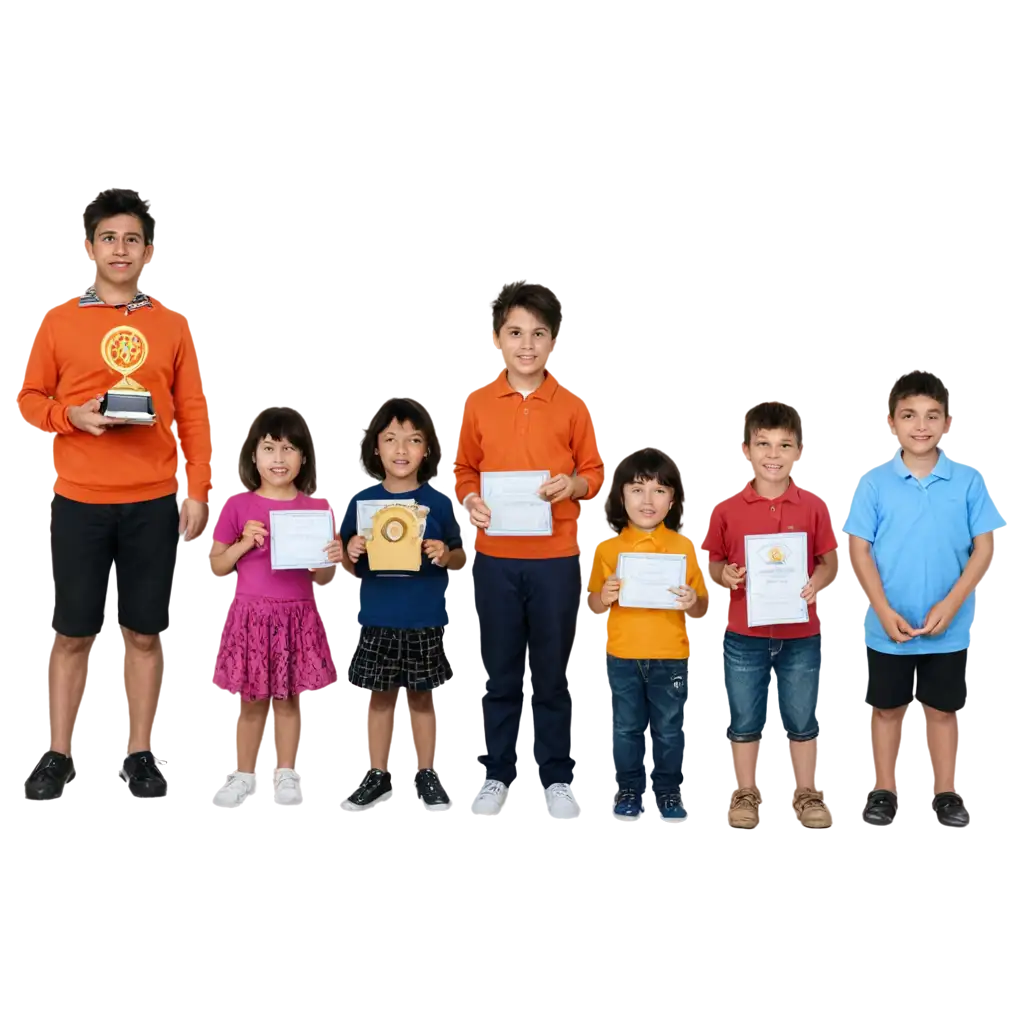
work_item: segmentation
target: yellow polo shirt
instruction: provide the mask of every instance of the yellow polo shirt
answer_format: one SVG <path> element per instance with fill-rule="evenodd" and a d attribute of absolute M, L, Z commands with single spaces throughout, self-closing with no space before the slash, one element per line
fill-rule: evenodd
<path fill-rule="evenodd" d="M 623 608 L 616 602 L 609 611 L 607 652 L 616 657 L 636 660 L 689 658 L 689 647 L 684 612 L 675 610 Z M 662 523 L 648 534 L 629 523 L 619 535 L 600 544 L 596 550 L 588 592 L 599 593 L 607 577 L 615 575 L 619 553 L 630 552 L 678 554 L 686 556 L 686 582 L 700 597 L 707 598 L 707 592 L 693 544 L 687 537 L 667 529 Z"/>

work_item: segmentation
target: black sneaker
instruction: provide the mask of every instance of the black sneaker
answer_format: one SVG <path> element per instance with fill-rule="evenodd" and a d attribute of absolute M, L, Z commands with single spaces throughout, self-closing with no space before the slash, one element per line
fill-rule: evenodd
<path fill-rule="evenodd" d="M 158 762 L 150 751 L 140 751 L 127 755 L 118 776 L 128 783 L 129 790 L 133 796 L 144 798 L 165 796 L 167 792 L 167 782 L 158 767 Z"/>
<path fill-rule="evenodd" d="M 367 809 L 382 801 L 390 798 L 392 794 L 391 775 L 378 769 L 372 769 L 367 772 L 359 786 L 354 793 L 341 804 L 342 808 L 351 811 L 359 811 Z"/>
<path fill-rule="evenodd" d="M 432 769 L 424 769 L 417 772 L 415 782 L 418 797 L 423 801 L 423 806 L 430 811 L 446 810 L 450 808 L 451 802 L 439 779 L 437 773 Z"/>
<path fill-rule="evenodd" d="M 969 824 L 969 815 L 961 797 L 954 792 L 946 792 L 935 795 L 932 806 L 936 813 L 939 822 L 943 825 L 955 827 L 963 827 Z"/>
<path fill-rule="evenodd" d="M 62 794 L 65 784 L 76 778 L 72 757 L 50 750 L 42 757 L 25 783 L 25 797 L 31 800 L 47 800 L 59 798 Z"/>
<path fill-rule="evenodd" d="M 888 790 L 881 789 L 870 792 L 862 816 L 864 821 L 870 824 L 882 826 L 891 824 L 897 812 L 897 797 L 895 793 Z"/>

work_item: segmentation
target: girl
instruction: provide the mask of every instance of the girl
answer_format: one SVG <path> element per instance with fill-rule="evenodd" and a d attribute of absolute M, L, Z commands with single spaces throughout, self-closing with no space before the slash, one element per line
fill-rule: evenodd
<path fill-rule="evenodd" d="M 619 820 L 636 820 L 643 811 L 645 732 L 649 722 L 654 761 L 651 781 L 661 818 L 674 823 L 687 818 L 680 794 L 684 745 L 683 709 L 687 694 L 688 641 L 685 618 L 705 615 L 709 599 L 691 540 L 679 534 L 684 496 L 679 472 L 674 462 L 659 450 L 646 448 L 629 456 L 617 467 L 606 507 L 607 522 L 619 535 L 597 546 L 589 588 L 588 606 L 599 615 L 611 609 L 608 624 L 607 664 L 613 704 L 613 751 L 618 787 L 612 812 Z M 616 575 L 619 554 L 626 552 L 686 555 L 686 580 L 684 586 L 668 588 L 676 597 L 674 609 L 626 608 L 619 606 L 620 581 Z"/>
<path fill-rule="evenodd" d="M 370 768 L 356 790 L 341 806 L 350 811 L 364 810 L 391 796 L 392 786 L 387 766 L 399 689 L 405 687 L 419 769 L 415 777 L 416 792 L 428 810 L 447 810 L 451 803 L 433 767 L 436 729 L 432 690 L 453 676 L 441 641 L 447 620 L 444 595 L 448 584 L 448 571 L 462 568 L 467 560 L 450 500 L 426 483 L 436 475 L 441 451 L 430 416 L 422 406 L 409 399 L 391 399 L 378 411 L 362 439 L 361 459 L 366 472 L 381 483 L 360 492 L 351 500 L 340 530 L 346 570 L 361 579 L 359 621 L 362 626 L 359 643 L 349 669 L 350 682 L 371 691 L 368 720 Z M 366 541 L 357 528 L 357 502 L 367 500 L 379 501 L 391 498 L 413 501 L 428 508 L 421 567 L 414 573 L 370 572 L 366 557 Z"/>
<path fill-rule="evenodd" d="M 303 417 L 290 408 L 269 408 L 255 419 L 240 455 L 239 472 L 246 491 L 227 500 L 216 527 L 210 559 L 215 576 L 237 573 L 236 595 L 227 615 L 213 682 L 241 698 L 237 735 L 238 766 L 214 797 L 216 806 L 237 807 L 255 790 L 255 765 L 270 706 L 273 702 L 278 767 L 274 774 L 275 801 L 280 804 L 301 803 L 300 778 L 294 769 L 300 731 L 299 693 L 324 687 L 336 680 L 336 672 L 313 594 L 312 583 L 327 584 L 335 575 L 335 566 L 312 570 L 271 568 L 269 532 L 271 510 L 330 509 L 326 501 L 310 497 L 317 487 L 313 443 Z M 339 561 L 343 552 L 337 538 L 326 548 L 328 560 Z"/>

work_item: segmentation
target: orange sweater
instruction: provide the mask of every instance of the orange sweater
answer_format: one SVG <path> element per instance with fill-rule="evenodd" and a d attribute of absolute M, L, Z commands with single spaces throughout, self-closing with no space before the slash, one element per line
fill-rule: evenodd
<path fill-rule="evenodd" d="M 210 488 L 211 443 L 207 409 L 194 347 L 185 318 L 150 299 L 153 308 L 141 308 L 127 314 L 125 308 L 106 305 L 80 306 L 77 298 L 47 312 L 33 345 L 18 403 L 25 420 L 43 430 L 55 433 L 54 460 L 58 476 L 54 492 L 71 500 L 95 504 L 143 501 L 176 493 L 177 445 L 170 426 L 175 420 L 185 458 L 189 498 L 205 502 Z M 68 418 L 68 409 L 106 392 L 122 378 L 106 365 L 101 354 L 101 341 L 109 330 L 125 324 L 145 335 L 150 350 L 143 366 L 129 375 L 151 393 L 157 420 L 154 426 L 118 426 L 97 437 L 74 429 Z"/>
<path fill-rule="evenodd" d="M 602 485 L 605 471 L 597 447 L 592 421 L 584 403 L 547 374 L 543 384 L 525 399 L 509 385 L 504 370 L 496 381 L 472 393 L 467 399 L 455 467 L 457 497 L 461 503 L 472 492 L 480 493 L 480 472 L 547 470 L 552 476 L 562 473 L 580 476 L 588 482 L 587 499 L 596 496 Z M 568 500 L 552 505 L 553 536 L 547 537 L 490 537 L 478 529 L 476 551 L 498 557 L 532 559 L 571 556 L 579 553 L 576 537 L 576 522 L 580 513 L 578 500 Z"/>

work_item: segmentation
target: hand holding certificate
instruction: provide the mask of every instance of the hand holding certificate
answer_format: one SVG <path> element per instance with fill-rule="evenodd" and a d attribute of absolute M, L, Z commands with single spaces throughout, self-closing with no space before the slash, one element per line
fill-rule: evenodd
<path fill-rule="evenodd" d="M 747 623 L 749 627 L 809 622 L 808 603 L 801 595 L 807 583 L 807 533 L 787 533 L 781 534 L 749 535 L 745 537 Z"/>
<path fill-rule="evenodd" d="M 670 554 L 619 553 L 616 574 L 620 580 L 618 603 L 622 608 L 677 609 L 678 591 L 686 585 L 686 555 Z"/>
<path fill-rule="evenodd" d="M 327 568 L 333 564 L 326 556 L 325 549 L 334 539 L 333 519 L 330 510 L 287 510 L 289 511 L 270 511 L 270 530 L 271 566 L 273 570 Z"/>
<path fill-rule="evenodd" d="M 551 476 L 547 471 L 526 471 L 522 472 L 485 472 L 481 474 L 481 498 L 490 510 L 490 523 L 485 532 L 489 536 L 552 536 L 551 504 L 539 495 L 538 491 Z"/>

